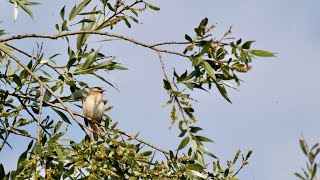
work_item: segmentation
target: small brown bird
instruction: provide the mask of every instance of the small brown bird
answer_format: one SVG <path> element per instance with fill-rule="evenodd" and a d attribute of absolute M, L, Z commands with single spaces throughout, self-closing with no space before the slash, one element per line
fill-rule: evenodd
<path fill-rule="evenodd" d="M 100 87 L 95 87 L 91 88 L 88 96 L 84 99 L 83 104 L 83 113 L 85 117 L 86 115 L 85 122 L 87 126 L 89 123 L 90 128 L 94 131 L 93 134 L 94 140 L 97 140 L 98 138 L 98 125 L 94 122 L 100 123 L 101 120 L 104 113 L 104 103 L 102 99 L 103 94 L 104 90 Z M 89 117 L 90 119 L 90 120 L 88 119 Z"/>

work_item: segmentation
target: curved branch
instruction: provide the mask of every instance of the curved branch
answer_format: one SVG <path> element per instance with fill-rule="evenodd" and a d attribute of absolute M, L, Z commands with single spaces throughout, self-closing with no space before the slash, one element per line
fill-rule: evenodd
<path fill-rule="evenodd" d="M 160 49 L 152 46 L 155 46 L 136 40 L 132 38 L 108 32 L 102 32 L 90 30 L 86 30 L 88 31 L 81 31 L 67 32 L 54 35 L 42 34 L 23 34 L 0 39 L 0 42 L 6 42 L 10 41 L 15 40 L 30 38 L 38 38 L 53 39 L 57 39 L 69 36 L 81 34 L 93 34 L 112 37 L 118 38 L 135 44 L 136 44 L 153 50 L 157 52 L 159 52 L 175 55 L 188 58 L 192 57 L 181 53 L 180 53 L 163 49 Z"/>

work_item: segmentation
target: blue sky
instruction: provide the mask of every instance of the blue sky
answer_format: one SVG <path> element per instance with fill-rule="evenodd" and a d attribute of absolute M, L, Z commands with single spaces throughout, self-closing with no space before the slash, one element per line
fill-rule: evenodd
<path fill-rule="evenodd" d="M 197 26 L 202 18 L 208 17 L 211 23 L 217 23 L 217 28 L 213 30 L 213 35 L 219 37 L 233 24 L 233 37 L 241 37 L 245 40 L 256 40 L 252 48 L 269 50 L 278 53 L 276 58 L 259 58 L 253 64 L 253 70 L 249 73 L 240 76 L 244 81 L 238 91 L 229 90 L 229 94 L 233 104 L 226 102 L 215 90 L 208 93 L 196 91 L 191 94 L 200 102 L 194 104 L 199 119 L 198 124 L 205 129 L 205 135 L 213 139 L 215 144 L 208 145 L 211 151 L 217 155 L 223 160 L 228 160 L 232 158 L 237 149 L 246 150 L 253 149 L 254 152 L 249 165 L 241 171 L 240 178 L 246 180 L 295 179 L 293 173 L 305 164 L 298 142 L 302 135 L 312 143 L 319 141 L 319 118 L 320 86 L 318 82 L 320 62 L 319 57 L 319 35 L 320 29 L 318 11 L 320 2 L 315 0 L 304 1 L 298 0 L 265 0 L 221 1 L 211 0 L 193 1 L 173 0 L 151 1 L 162 8 L 160 12 L 149 11 L 140 16 L 143 25 L 135 25 L 132 29 L 122 28 L 115 28 L 114 32 L 123 34 L 151 44 L 158 42 L 175 40 L 180 41 L 184 40 L 184 34 L 193 35 L 193 28 Z M 107 92 L 106 97 L 115 108 L 110 112 L 110 116 L 115 120 L 119 121 L 119 128 L 129 133 L 134 134 L 140 131 L 140 138 L 147 140 L 165 149 L 175 149 L 180 141 L 177 137 L 177 131 L 168 129 L 170 125 L 169 110 L 160 107 L 167 101 L 167 94 L 162 88 L 162 73 L 156 54 L 150 50 L 135 46 L 129 43 L 116 41 L 102 45 L 105 51 L 118 56 L 118 60 L 131 70 L 124 72 L 113 73 L 112 78 L 118 85 L 120 89 L 119 93 L 106 86 Z M 55 33 L 52 21 L 58 22 L 59 12 L 55 12 L 53 7 L 62 7 L 66 1 L 43 2 L 43 6 L 33 7 L 36 22 L 32 22 L 21 10 L 17 23 L 13 24 L 12 15 L 12 9 L 4 0 L 0 0 L 0 19 L 5 21 L 0 25 L 13 33 L 26 33 L 30 32 L 45 33 Z M 180 70 L 189 67 L 188 60 L 176 56 L 164 55 L 166 67 L 169 72 L 175 67 Z M 6 164 L 10 167 L 15 167 L 16 161 L 12 157 L 21 152 L 13 152 L 8 148 L 0 154 L 0 162 Z M 44 47 L 51 54 L 66 47 L 52 43 Z M 15 149 L 24 149 L 24 139 L 12 140 Z M 28 47 L 30 40 L 18 43 L 23 47 Z M 74 127 L 72 136 L 76 137 L 78 129 Z M 89 85 L 97 85 L 88 78 Z"/>

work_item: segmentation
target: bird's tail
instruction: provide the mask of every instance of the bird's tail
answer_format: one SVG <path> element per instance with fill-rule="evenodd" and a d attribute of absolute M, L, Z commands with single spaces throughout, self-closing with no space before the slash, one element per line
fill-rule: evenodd
<path fill-rule="evenodd" d="M 98 132 L 98 127 L 95 123 L 89 122 L 89 124 L 93 132 L 91 132 L 94 139 L 96 142 L 98 140 L 98 136 L 99 130 Z"/>
<path fill-rule="evenodd" d="M 85 125 L 91 129 L 92 130 L 90 134 L 91 134 L 91 135 L 94 139 L 96 142 L 98 139 L 98 131 L 99 133 L 98 129 L 98 126 L 94 123 L 92 123 L 89 119 L 85 118 L 84 117 Z"/>

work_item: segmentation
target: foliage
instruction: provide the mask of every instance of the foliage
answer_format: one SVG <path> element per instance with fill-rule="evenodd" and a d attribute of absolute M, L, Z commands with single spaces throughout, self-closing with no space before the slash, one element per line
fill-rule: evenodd
<path fill-rule="evenodd" d="M 252 151 L 243 156 L 239 149 L 232 161 L 227 161 L 227 166 L 223 169 L 219 159 L 205 147 L 205 143 L 214 141 L 200 134 L 203 129 L 195 124 L 197 120 L 191 102 L 195 100 L 188 93 L 195 89 L 210 91 L 215 87 L 226 100 L 230 102 L 227 92 L 226 87 L 235 89 L 240 83 L 237 73 L 246 73 L 252 68 L 250 64 L 256 56 L 267 57 L 273 57 L 274 53 L 262 50 L 251 49 L 251 45 L 254 41 L 243 42 L 241 38 L 235 41 L 230 37 L 231 27 L 219 40 L 215 40 L 210 33 L 215 25 L 208 26 L 208 19 L 204 18 L 196 28 L 193 36 L 185 35 L 186 42 L 164 42 L 156 44 L 147 44 L 122 35 L 110 33 L 114 27 L 124 24 L 129 28 L 135 23 L 139 25 L 138 15 L 148 9 L 158 11 L 159 8 L 143 0 L 138 0 L 127 2 L 118 0 L 114 2 L 106 0 L 95 1 L 91 0 L 83 0 L 72 7 L 68 5 L 61 8 L 60 12 L 61 22 L 54 25 L 58 33 L 53 35 L 35 34 L 23 34 L 8 36 L 5 29 L 0 29 L 0 56 L 1 64 L 0 79 L 5 88 L 0 90 L 0 137 L 2 141 L 0 150 L 6 145 L 11 147 L 7 140 L 9 136 L 22 136 L 31 140 L 29 145 L 18 161 L 16 170 L 5 172 L 2 163 L 0 167 L 0 179 L 106 179 L 110 178 L 125 179 L 202 179 L 235 180 L 238 173 L 247 163 Z M 67 138 L 68 126 L 75 121 L 85 134 L 89 134 L 89 129 L 77 118 L 84 117 L 80 112 L 82 98 L 86 96 L 88 89 L 86 82 L 81 81 L 81 76 L 90 75 L 97 80 L 101 80 L 114 88 L 118 88 L 105 77 L 114 70 L 128 70 L 119 63 L 114 56 L 107 54 L 87 41 L 93 37 L 100 37 L 99 43 L 112 43 L 112 38 L 124 40 L 144 47 L 156 52 L 159 56 L 164 75 L 164 89 L 169 93 L 169 99 L 166 104 L 172 108 L 170 116 L 172 121 L 172 126 L 177 125 L 181 132 L 179 136 L 182 139 L 176 150 L 165 151 L 150 143 L 121 131 L 110 117 L 105 114 L 99 132 L 99 140 L 93 141 L 85 136 L 79 141 Z M 43 51 L 42 44 L 37 44 L 37 53 L 32 53 L 10 44 L 11 41 L 22 41 L 28 38 L 55 39 L 62 39 L 68 47 L 66 52 L 60 52 L 50 55 Z M 193 68 L 192 72 L 186 71 L 180 74 L 174 71 L 171 79 L 166 73 L 162 53 L 185 57 Z M 12 0 L 14 11 L 14 20 L 17 20 L 18 14 L 20 8 L 33 18 L 33 13 L 28 7 L 39 3 L 20 0 Z M 186 46 L 183 53 L 160 48 L 160 46 L 173 44 Z M 163 153 L 163 159 L 155 159 L 155 152 Z M 63 64 L 59 64 L 60 57 L 67 57 L 68 61 Z M 240 154 L 242 158 L 241 162 L 237 164 Z M 149 151 L 145 146 L 148 146 L 155 151 Z M 93 3 L 98 5 L 89 9 Z M 106 112 L 113 108 L 109 105 Z M 36 133 L 29 128 L 37 129 Z M 233 80 L 237 85 L 231 85 Z"/>
<path fill-rule="evenodd" d="M 301 169 L 303 173 L 297 173 L 299 172 L 294 173 L 299 179 L 304 180 L 315 180 L 319 179 L 320 176 L 317 176 L 317 172 L 320 167 L 319 165 L 320 163 L 317 158 L 320 151 L 319 143 L 314 144 L 310 149 L 304 138 L 300 138 L 299 144 L 300 142 L 300 147 L 303 153 L 306 157 L 307 159 L 306 164 L 306 168 L 303 168 Z"/>

